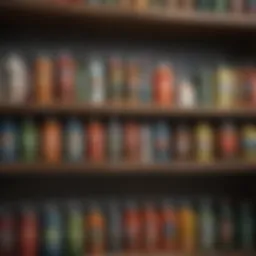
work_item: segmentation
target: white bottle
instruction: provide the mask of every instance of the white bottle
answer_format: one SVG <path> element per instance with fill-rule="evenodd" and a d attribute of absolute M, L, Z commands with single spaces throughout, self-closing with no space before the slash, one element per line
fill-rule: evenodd
<path fill-rule="evenodd" d="M 178 103 L 179 107 L 188 108 L 190 108 L 195 107 L 196 101 L 196 96 L 194 87 L 192 83 L 187 79 L 183 79 L 179 85 L 178 88 Z"/>

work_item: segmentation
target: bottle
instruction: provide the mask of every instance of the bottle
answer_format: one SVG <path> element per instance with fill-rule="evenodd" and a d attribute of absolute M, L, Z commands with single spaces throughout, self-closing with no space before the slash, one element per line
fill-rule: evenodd
<path fill-rule="evenodd" d="M 180 210 L 180 216 L 181 224 L 180 222 L 181 228 L 181 234 L 180 238 L 181 244 L 181 250 L 187 253 L 192 253 L 195 251 L 196 247 L 196 242 L 197 232 L 196 234 L 197 218 L 196 213 L 192 205 L 189 201 L 186 200 L 182 202 Z"/>
<path fill-rule="evenodd" d="M 22 136 L 21 137 L 21 149 L 22 157 L 23 161 L 28 162 L 33 162 L 37 160 L 38 158 L 39 141 L 38 130 L 34 121 L 30 119 L 26 119 L 28 120 L 23 121 L 21 132 Z"/>
<path fill-rule="evenodd" d="M 152 70 L 151 63 L 149 60 L 145 59 L 144 59 L 140 61 L 141 72 L 140 73 L 141 77 L 140 90 L 139 88 L 140 99 L 140 103 L 148 104 L 152 103 L 152 76 L 151 78 Z"/>
<path fill-rule="evenodd" d="M 143 246 L 146 252 L 155 252 L 158 250 L 159 242 L 159 216 L 152 202 L 146 202 L 143 208 L 143 218 L 144 226 L 143 231 L 144 229 L 144 236 L 143 234 L 144 240 L 144 246 Z"/>
<path fill-rule="evenodd" d="M 215 249 L 216 241 L 216 220 L 214 212 L 212 205 L 212 202 L 208 199 L 203 199 L 200 204 L 199 212 L 199 216 L 198 220 L 199 224 L 199 239 L 200 249 L 204 250 L 208 250 L 210 251 Z"/>
<path fill-rule="evenodd" d="M 154 157 L 153 142 L 153 133 L 152 129 L 151 124 L 147 123 L 143 123 L 141 126 L 141 131 L 140 129 L 141 136 L 140 134 L 141 144 L 140 142 L 141 148 L 141 154 L 140 152 L 141 158 L 141 162 L 144 163 L 148 163 L 152 162 Z"/>
<path fill-rule="evenodd" d="M 230 1 L 230 7 L 231 11 L 238 14 L 242 14 L 244 12 L 245 6 L 245 1 L 243 0 L 234 0 Z"/>
<path fill-rule="evenodd" d="M 251 108 L 256 106 L 256 70 L 254 69 L 246 69 L 242 71 L 241 72 L 241 83 L 242 89 L 241 87 L 242 95 L 242 103 L 244 107 L 251 107 Z"/>
<path fill-rule="evenodd" d="M 164 199 L 161 205 L 160 212 L 160 218 L 161 222 L 160 226 L 161 234 L 160 236 L 161 240 L 160 245 L 160 249 L 166 252 L 174 252 L 178 250 L 179 248 L 180 225 L 179 224 L 180 220 L 179 219 L 180 217 L 176 206 L 173 201 L 173 200 L 168 199 Z"/>
<path fill-rule="evenodd" d="M 92 120 L 88 125 L 87 131 L 88 137 L 88 159 L 93 162 L 99 162 L 104 161 L 106 157 L 105 154 L 105 134 L 104 127 L 102 123 L 96 120 Z"/>
<path fill-rule="evenodd" d="M 155 160 L 158 162 L 167 162 L 170 160 L 171 156 L 170 148 L 171 140 L 170 130 L 167 123 L 163 121 L 158 121 L 155 125 L 155 133 L 154 144 L 155 156 Z"/>
<path fill-rule="evenodd" d="M 248 0 L 247 2 L 247 6 L 250 13 L 255 13 L 256 9 L 256 1 L 254 0 Z"/>
<path fill-rule="evenodd" d="M 133 5 L 136 10 L 143 10 L 147 9 L 147 8 L 149 4 L 148 1 L 150 0 L 133 0 Z"/>
<path fill-rule="evenodd" d="M 214 0 L 197 0 L 197 10 L 202 11 L 211 12 L 213 10 L 214 4 Z"/>
<path fill-rule="evenodd" d="M 26 206 L 22 206 L 20 215 L 19 230 L 19 242 L 20 240 L 19 255 L 22 256 L 37 256 L 39 252 L 39 220 L 38 220 L 36 211 L 30 206 L 24 205 Z"/>
<path fill-rule="evenodd" d="M 97 203 L 93 203 L 91 204 L 90 205 L 89 210 L 87 218 L 87 225 L 88 245 L 89 253 L 93 255 L 96 254 L 104 254 L 105 252 L 106 243 L 105 238 L 106 240 L 105 223 L 105 219 L 104 217 L 101 209 Z"/>
<path fill-rule="evenodd" d="M 83 216 L 82 207 L 79 203 L 75 202 L 70 202 L 68 206 L 68 209 L 66 222 L 67 246 L 67 255 L 75 256 L 79 256 L 83 254 L 84 248 L 84 220 Z"/>
<path fill-rule="evenodd" d="M 243 153 L 246 160 L 251 161 L 255 161 L 256 153 L 256 126 L 251 124 L 248 124 L 244 126 L 242 130 L 242 141 Z"/>
<path fill-rule="evenodd" d="M 43 214 L 42 231 L 42 235 L 43 251 L 43 255 L 60 256 L 62 255 L 63 251 L 63 224 L 61 215 L 59 210 L 57 206 L 53 204 L 47 204 L 44 208 Z"/>
<path fill-rule="evenodd" d="M 24 103 L 28 100 L 29 92 L 29 87 L 28 70 L 27 66 L 23 58 L 20 56 L 14 53 L 13 53 L 6 57 L 4 69 L 6 73 L 6 79 L 9 95 L 8 94 L 10 103 Z"/>
<path fill-rule="evenodd" d="M 57 120 L 52 118 L 45 121 L 42 132 L 42 153 L 44 161 L 51 163 L 56 163 L 60 162 L 62 153 L 62 143 L 61 128 L 60 124 Z"/>
<path fill-rule="evenodd" d="M 50 57 L 46 55 L 40 55 L 36 58 L 35 63 L 35 95 L 36 103 L 42 104 L 46 104 L 53 103 L 54 99 L 54 76 L 53 63 Z"/>
<path fill-rule="evenodd" d="M 66 125 L 65 140 L 65 151 L 66 159 L 71 162 L 77 162 L 82 160 L 83 159 L 84 151 L 84 130 L 83 126 L 81 122 L 75 118 L 69 120 L 68 121 Z"/>
<path fill-rule="evenodd" d="M 214 11 L 220 13 L 224 13 L 228 12 L 229 6 L 229 2 L 231 1 L 225 0 L 215 0 L 214 7 Z"/>
<path fill-rule="evenodd" d="M 172 67 L 165 63 L 159 63 L 154 72 L 153 79 L 153 88 L 154 100 L 156 104 L 163 106 L 174 106 L 174 73 Z"/>
<path fill-rule="evenodd" d="M 195 107 L 196 103 L 196 93 L 194 87 L 194 86 L 190 80 L 186 78 L 183 78 L 178 86 L 178 106 L 182 108 L 191 108 Z"/>
<path fill-rule="evenodd" d="M 58 81 L 59 91 L 60 101 L 63 103 L 72 103 L 74 100 L 75 79 L 75 75 L 76 65 L 75 61 L 72 56 L 68 53 L 63 53 L 58 57 L 57 61 L 58 77 Z"/>

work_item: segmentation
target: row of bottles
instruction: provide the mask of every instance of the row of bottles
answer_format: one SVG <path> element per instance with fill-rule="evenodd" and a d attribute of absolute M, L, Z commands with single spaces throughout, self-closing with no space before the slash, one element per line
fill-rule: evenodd
<path fill-rule="evenodd" d="M 25 58 L 20 55 L 13 53 L 3 58 L 0 68 L 0 102 L 14 104 L 31 102 L 37 104 L 53 104 L 57 102 L 66 104 L 79 103 L 107 104 L 111 103 L 126 104 L 151 104 L 166 107 L 188 108 L 205 107 L 235 108 L 240 107 L 256 107 L 256 68 L 234 68 L 224 65 L 220 65 L 215 68 L 211 68 L 206 66 L 197 68 L 194 72 L 183 72 L 183 76 L 178 76 L 173 65 L 169 62 L 160 61 L 156 63 L 143 59 L 126 59 L 119 56 L 112 56 L 107 59 L 102 57 L 75 58 L 71 53 L 63 53 L 56 57 L 48 55 L 38 55 L 34 60 L 31 68 Z"/>
<path fill-rule="evenodd" d="M 15 251 L 21 256 L 34 256 L 39 255 L 46 256 L 50 255 L 55 256 L 82 256 L 86 252 L 99 255 L 108 252 L 146 252 L 167 251 L 171 252 L 180 251 L 188 252 L 210 250 L 231 250 L 238 249 L 252 250 L 255 244 L 255 213 L 254 205 L 249 202 L 232 203 L 227 199 L 216 202 L 206 198 L 198 201 L 192 201 L 187 199 L 175 200 L 167 198 L 157 201 L 151 200 L 135 201 L 130 199 L 120 202 L 116 200 L 91 201 L 84 203 L 80 202 L 58 203 L 49 203 L 41 205 L 33 205 L 23 204 L 18 206 L 1 206 L 0 211 L 0 255 L 16 256 Z"/>
<path fill-rule="evenodd" d="M 85 3 L 91 5 L 98 5 L 100 4 L 113 6 L 113 5 L 121 7 L 131 8 L 135 8 L 135 10 L 145 10 L 151 8 L 160 8 L 166 11 L 198 11 L 218 13 L 229 12 L 239 13 L 246 12 L 255 12 L 256 8 L 256 4 L 255 0 L 54 0 L 58 3 L 63 3 L 78 4 Z"/>
<path fill-rule="evenodd" d="M 174 161 L 190 161 L 203 162 L 244 160 L 253 162 L 256 158 L 256 125 L 252 124 L 243 124 L 241 127 L 229 120 L 224 121 L 218 126 L 205 122 L 199 122 L 195 124 L 177 123 L 173 124 L 163 120 L 155 120 L 154 122 L 112 119 L 106 123 L 99 120 L 93 119 L 86 122 L 77 118 L 72 118 L 61 120 L 52 117 L 40 122 L 32 119 L 26 119 L 22 121 L 14 120 L 3 120 L 0 124 L 0 158 L 2 162 L 35 162 L 39 160 L 51 163 L 57 163 L 61 161 L 78 162 L 84 161 L 97 162 L 116 162 L 120 161 L 150 163 L 166 163 Z"/>

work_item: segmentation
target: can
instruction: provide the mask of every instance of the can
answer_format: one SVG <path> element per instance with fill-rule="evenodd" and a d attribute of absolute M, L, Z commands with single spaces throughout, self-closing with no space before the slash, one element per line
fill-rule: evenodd
<path fill-rule="evenodd" d="M 28 162 L 33 162 L 37 160 L 38 159 L 39 143 L 38 129 L 36 126 L 35 122 L 31 119 L 28 119 L 23 121 L 21 131 L 21 149 L 22 157 L 23 161 Z"/>
<path fill-rule="evenodd" d="M 60 162 L 62 153 L 62 142 L 61 127 L 59 122 L 55 119 L 47 119 L 43 125 L 42 136 L 42 142 L 41 140 L 42 146 L 42 152 L 43 158 L 45 162 L 55 163 Z"/>
<path fill-rule="evenodd" d="M 124 65 L 123 60 L 119 57 L 111 57 L 108 62 L 108 70 L 109 90 L 109 98 L 111 101 L 112 102 L 117 103 L 121 103 L 122 99 L 123 99 L 125 78 L 124 75 Z"/>
<path fill-rule="evenodd" d="M 106 250 L 106 229 L 105 231 L 106 226 L 105 219 L 104 217 L 101 209 L 97 203 L 94 203 L 89 206 L 89 210 L 87 218 L 87 223 L 88 247 L 89 253 L 94 254 L 104 254 Z"/>
<path fill-rule="evenodd" d="M 108 202 L 107 209 L 108 214 L 107 215 L 108 219 L 107 217 L 108 229 L 107 227 L 108 233 L 108 248 L 110 252 L 115 253 L 121 252 L 123 248 L 122 246 L 123 244 L 123 235 L 122 218 L 122 214 L 120 205 L 116 202 L 116 201 L 112 200 Z"/>
<path fill-rule="evenodd" d="M 248 0 L 247 3 L 248 11 L 252 13 L 254 13 L 256 10 L 256 1 L 254 0 Z"/>
<path fill-rule="evenodd" d="M 151 75 L 152 71 L 151 63 L 149 60 L 143 59 L 140 63 L 141 70 L 140 75 L 141 77 L 139 93 L 140 95 L 140 103 L 144 103 L 148 104 L 152 103 L 152 79 Z"/>
<path fill-rule="evenodd" d="M 160 63 L 156 68 L 153 77 L 153 82 L 154 100 L 156 104 L 163 106 L 174 106 L 174 74 L 172 69 L 168 64 L 164 63 Z"/>
<path fill-rule="evenodd" d="M 14 162 L 16 161 L 18 157 L 17 153 L 18 149 L 18 132 L 17 127 L 14 121 L 10 120 L 6 120 L 1 123 L 1 161 L 4 162 Z"/>
<path fill-rule="evenodd" d="M 217 12 L 221 13 L 225 13 L 229 11 L 229 2 L 231 1 L 227 0 L 215 0 L 214 5 L 214 11 Z"/>
<path fill-rule="evenodd" d="M 168 123 L 163 121 L 159 121 L 155 124 L 154 131 L 155 129 L 154 136 L 154 148 L 155 160 L 158 162 L 166 162 L 170 161 L 171 157 L 171 149 L 170 151 L 171 137 L 170 128 L 168 127 Z"/>
<path fill-rule="evenodd" d="M 87 133 L 88 135 L 88 140 L 87 138 L 88 144 L 88 157 L 90 161 L 96 162 L 100 161 L 104 161 L 106 156 L 105 155 L 105 141 L 106 143 L 105 137 L 105 133 L 103 124 L 101 122 L 94 120 L 92 120 L 88 125 Z"/>
<path fill-rule="evenodd" d="M 139 99 L 140 87 L 141 80 L 140 73 L 141 72 L 140 69 L 139 64 L 137 61 L 133 60 L 128 60 L 125 65 L 126 79 L 126 98 L 128 103 L 138 103 Z"/>
<path fill-rule="evenodd" d="M 89 68 L 90 70 L 90 78 L 91 90 L 91 94 L 90 101 L 93 103 L 103 103 L 105 100 L 105 93 L 106 95 L 105 89 L 106 91 L 105 84 L 105 74 L 103 61 L 100 59 L 94 58 L 90 60 Z"/>
<path fill-rule="evenodd" d="M 179 231 L 180 227 L 179 226 L 180 221 L 179 218 L 177 208 L 173 200 L 168 199 L 164 199 L 160 207 L 160 229 L 161 233 L 160 238 L 161 238 L 160 245 L 160 249 L 166 252 L 170 252 L 177 251 L 178 247 Z"/>
<path fill-rule="evenodd" d="M 77 62 L 75 76 L 75 99 L 80 103 L 89 102 L 90 100 L 90 96 L 91 94 L 89 70 L 85 59 L 78 59 Z"/>
<path fill-rule="evenodd" d="M 53 68 L 53 63 L 50 57 L 45 55 L 41 55 L 36 58 L 35 63 L 35 86 L 36 84 L 35 94 L 37 103 L 44 104 L 48 104 L 53 102 L 54 98 L 54 93 Z"/>
<path fill-rule="evenodd" d="M 139 211 L 135 202 L 131 200 L 127 201 L 125 206 L 123 223 L 124 233 L 124 247 L 125 251 L 131 253 L 135 253 L 139 251 L 141 247 L 142 240 L 141 233 L 141 220 Z"/>
<path fill-rule="evenodd" d="M 144 241 L 143 248 L 144 248 L 146 252 L 155 252 L 157 251 L 159 247 L 159 224 L 160 224 L 159 220 L 159 216 L 156 209 L 155 208 L 154 204 L 151 202 L 146 202 L 143 208 L 143 217 L 144 229 L 143 227 L 144 233 Z"/>
<path fill-rule="evenodd" d="M 24 256 L 37 256 L 39 252 L 39 221 L 37 217 L 37 213 L 33 207 L 27 206 L 22 206 L 20 216 L 19 231 L 20 237 L 20 242 L 19 255 Z"/>
<path fill-rule="evenodd" d="M 75 78 L 76 64 L 74 59 L 70 54 L 66 53 L 60 55 L 57 60 L 58 80 L 58 87 L 59 85 L 58 91 L 61 103 L 70 103 L 74 101 L 75 82 Z"/>
<path fill-rule="evenodd" d="M 44 207 L 42 223 L 42 235 L 43 249 L 44 255 L 59 256 L 61 256 L 63 252 L 63 221 L 59 210 L 57 206 L 53 204 L 49 204 Z"/>
<path fill-rule="evenodd" d="M 191 131 L 187 125 L 179 125 L 176 130 L 175 139 L 176 142 L 175 153 L 177 159 L 182 161 L 185 160 L 190 160 L 192 157 L 192 135 Z"/>
<path fill-rule="evenodd" d="M 238 136 L 237 131 L 233 123 L 227 122 L 225 122 L 221 127 L 220 129 L 219 136 L 220 154 L 223 159 L 229 160 L 234 159 L 237 157 L 238 151 L 238 146 L 239 140 Z"/>
<path fill-rule="evenodd" d="M 153 133 L 152 129 L 151 124 L 147 123 L 143 123 L 141 126 L 141 132 L 140 130 L 141 136 L 140 134 L 141 143 L 140 141 L 141 149 L 141 154 L 140 152 L 141 158 L 141 162 L 144 163 L 150 163 L 152 162 L 154 157 L 153 144 Z"/>
<path fill-rule="evenodd" d="M 71 162 L 75 162 L 80 161 L 83 159 L 84 153 L 84 140 L 85 142 L 84 135 L 84 130 L 83 126 L 81 122 L 75 118 L 68 120 L 66 125 L 65 140 L 65 151 L 66 159 Z"/>
<path fill-rule="evenodd" d="M 212 129 L 209 124 L 205 123 L 199 123 L 196 128 L 196 158 L 198 162 L 210 162 L 213 160 L 214 156 L 214 134 Z"/>
<path fill-rule="evenodd" d="M 222 67 L 220 66 L 217 71 L 217 105 L 222 108 L 230 108 L 235 107 L 236 102 L 237 88 L 237 82 L 235 74 L 233 70 L 227 67 Z"/>
<path fill-rule="evenodd" d="M 138 123 L 130 121 L 132 122 L 129 122 L 125 123 L 124 128 L 124 144 L 125 160 L 130 162 L 139 161 L 140 159 L 140 127 Z"/>
<path fill-rule="evenodd" d="M 19 56 L 18 54 L 12 53 L 7 56 L 5 60 L 4 70 L 6 74 L 5 75 L 5 79 L 6 77 L 5 83 L 7 83 L 8 90 L 8 94 L 4 96 L 7 97 L 10 103 L 24 103 L 28 100 L 29 94 L 29 89 L 28 68 L 26 63 L 23 57 Z"/>
<path fill-rule="evenodd" d="M 68 205 L 67 215 L 66 222 L 66 226 L 67 246 L 67 255 L 75 255 L 73 256 L 83 255 L 84 249 L 84 218 L 83 214 L 82 207 L 80 203 L 74 202 L 70 202 Z"/>
<path fill-rule="evenodd" d="M 237 13 L 242 14 L 244 12 L 245 8 L 245 1 L 243 0 L 234 0 L 230 1 L 230 8 L 233 13 Z"/>
<path fill-rule="evenodd" d="M 199 214 L 198 219 L 199 225 L 199 245 L 202 250 L 214 250 L 215 248 L 217 236 L 217 231 L 216 227 L 217 223 L 216 217 L 213 208 L 212 203 L 210 199 L 206 198 L 201 200 L 199 208 Z"/>
<path fill-rule="evenodd" d="M 215 101 L 215 97 L 214 84 L 213 85 L 214 79 L 214 73 L 212 69 L 207 67 L 205 68 L 199 68 L 198 72 L 195 74 L 193 83 L 196 85 L 196 101 L 199 107 L 210 107 L 214 105 Z"/>
<path fill-rule="evenodd" d="M 196 247 L 196 239 L 197 235 L 196 230 L 197 224 L 196 213 L 193 206 L 192 205 L 189 201 L 185 200 L 181 203 L 180 214 L 180 226 L 181 224 L 180 231 L 180 239 L 181 247 L 185 253 L 192 253 L 195 251 Z"/>
<path fill-rule="evenodd" d="M 196 106 L 196 93 L 195 88 L 190 79 L 184 78 L 183 78 L 179 84 L 178 87 L 178 93 L 177 105 L 182 108 L 192 108 Z"/>
<path fill-rule="evenodd" d="M 242 143 L 244 156 L 246 160 L 255 161 L 256 157 L 256 126 L 251 124 L 246 124 L 242 129 Z"/>
<path fill-rule="evenodd" d="M 0 210 L 0 255 L 9 256 L 15 256 L 16 254 L 16 238 L 17 240 L 15 225 L 16 225 L 15 220 L 15 216 L 12 210 L 4 207 L 3 206 Z"/>
<path fill-rule="evenodd" d="M 109 124 L 108 133 L 108 152 L 109 160 L 114 162 L 118 162 L 122 160 L 123 152 L 123 129 L 121 124 L 119 120 L 115 119 L 112 119 Z"/>

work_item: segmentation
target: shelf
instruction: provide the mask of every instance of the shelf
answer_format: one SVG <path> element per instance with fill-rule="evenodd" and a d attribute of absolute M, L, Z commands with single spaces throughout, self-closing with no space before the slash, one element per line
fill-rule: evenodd
<path fill-rule="evenodd" d="M 175 11 L 156 10 L 152 9 L 148 10 L 137 10 L 126 8 L 106 6 L 94 6 L 58 4 L 48 4 L 41 1 L 2 1 L 0 5 L 0 19 L 5 21 L 5 24 L 14 23 L 17 25 L 26 24 L 46 25 L 47 24 L 53 26 L 57 24 L 61 24 L 82 26 L 92 30 L 92 24 L 96 34 L 95 25 L 99 28 L 99 33 L 109 33 L 116 34 L 122 31 L 124 34 L 128 32 L 134 36 L 141 36 L 146 33 L 151 37 L 160 34 L 167 36 L 179 33 L 186 33 L 186 34 L 198 32 L 198 35 L 212 35 L 213 39 L 217 33 L 222 33 L 222 35 L 231 34 L 240 37 L 242 32 L 251 32 L 256 30 L 256 17 L 252 14 L 235 14 L 229 13 L 219 14 L 201 13 L 190 11 L 179 12 Z M 250 35 L 250 39 L 253 35 L 253 34 Z"/>
<path fill-rule="evenodd" d="M 106 104 L 102 105 L 98 104 L 63 104 L 41 105 L 30 104 L 26 105 L 16 105 L 0 104 L 0 115 L 25 115 L 23 116 L 31 115 L 60 115 L 64 114 L 73 115 L 104 116 L 110 117 L 113 116 L 121 116 L 144 117 L 171 117 L 194 118 L 225 118 L 229 117 L 234 118 L 256 118 L 256 109 L 251 108 L 249 109 L 231 109 L 209 108 L 182 109 L 167 107 L 162 107 L 151 105 L 133 105 L 111 104 Z"/>
<path fill-rule="evenodd" d="M 24 173 L 31 174 L 36 173 L 57 174 L 66 173 L 103 174 L 116 174 L 121 175 L 134 174 L 138 175 L 149 174 L 160 174 L 177 175 L 182 174 L 186 175 L 195 174 L 203 175 L 214 174 L 251 174 L 256 173 L 256 163 L 240 162 L 235 161 L 231 163 L 194 163 L 184 163 L 156 164 L 127 163 L 76 163 L 72 164 L 68 163 L 52 164 L 43 163 L 27 164 L 20 163 L 12 164 L 0 164 L 0 174 L 20 174 Z"/>

